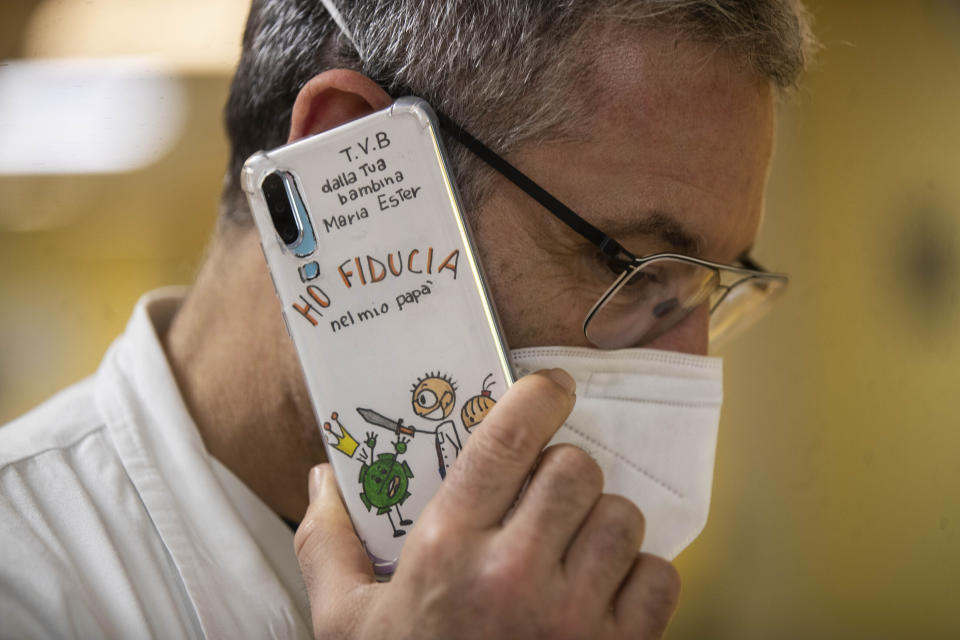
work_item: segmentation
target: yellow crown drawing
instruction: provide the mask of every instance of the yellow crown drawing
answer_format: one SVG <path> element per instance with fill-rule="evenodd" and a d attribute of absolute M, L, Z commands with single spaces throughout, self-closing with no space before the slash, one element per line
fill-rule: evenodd
<path fill-rule="evenodd" d="M 353 456 L 358 447 L 358 443 L 339 421 L 339 415 L 336 411 L 331 414 L 331 419 L 335 421 L 340 432 L 340 434 L 335 433 L 330 422 L 325 422 L 322 427 L 329 435 L 328 442 L 329 444 L 349 457 Z"/>

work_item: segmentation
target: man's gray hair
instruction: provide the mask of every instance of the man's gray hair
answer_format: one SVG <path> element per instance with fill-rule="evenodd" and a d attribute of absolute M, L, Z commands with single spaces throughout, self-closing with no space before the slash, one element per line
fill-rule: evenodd
<path fill-rule="evenodd" d="M 363 60 L 317 0 L 253 0 L 243 39 L 243 49 L 224 114 L 232 150 L 222 200 L 222 223 L 248 223 L 249 213 L 239 183 L 240 166 L 251 153 L 283 144 L 287 137 L 293 103 L 300 88 L 314 75 L 331 68 L 355 69 L 372 78 L 392 94 L 410 93 L 424 98 L 502 155 L 523 143 L 564 137 L 569 124 L 584 116 L 586 105 L 569 89 L 588 73 L 599 46 L 596 27 L 636 26 L 668 31 L 682 38 L 711 44 L 730 52 L 782 90 L 794 86 L 814 45 L 806 13 L 799 0 L 430 0 L 334 0 L 363 55 Z M 464 149 L 448 140 L 446 147 L 468 212 L 482 201 L 489 171 Z"/>

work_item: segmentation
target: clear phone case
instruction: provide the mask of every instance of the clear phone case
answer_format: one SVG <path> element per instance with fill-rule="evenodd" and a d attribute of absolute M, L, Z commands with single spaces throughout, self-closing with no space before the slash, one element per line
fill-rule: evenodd
<path fill-rule="evenodd" d="M 389 108 L 315 136 L 251 157 L 243 168 L 243 181 L 289 333 L 295 345 L 341 492 L 355 527 L 379 574 L 393 573 L 406 533 L 436 490 L 468 438 L 514 377 L 439 139 L 435 116 L 425 101 L 404 97 Z M 296 224 L 272 218 L 269 198 L 289 201 Z"/>

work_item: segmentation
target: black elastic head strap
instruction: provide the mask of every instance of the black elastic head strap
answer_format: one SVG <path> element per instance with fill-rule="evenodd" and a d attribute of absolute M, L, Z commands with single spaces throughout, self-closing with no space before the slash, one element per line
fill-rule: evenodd
<path fill-rule="evenodd" d="M 615 240 L 584 219 L 500 156 L 474 137 L 461 126 L 441 112 L 436 111 L 440 127 L 491 167 L 533 198 L 545 208 L 574 231 L 599 248 L 602 253 L 610 258 L 632 262 L 635 258 Z"/>

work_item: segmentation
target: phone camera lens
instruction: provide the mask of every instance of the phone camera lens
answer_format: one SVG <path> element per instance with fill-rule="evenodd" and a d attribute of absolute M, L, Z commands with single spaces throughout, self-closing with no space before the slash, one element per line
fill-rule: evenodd
<path fill-rule="evenodd" d="M 274 226 L 281 239 L 285 244 L 290 245 L 298 239 L 300 231 L 294 211 L 282 177 L 279 173 L 275 172 L 268 175 L 262 182 L 261 186 L 271 217 Z"/>

